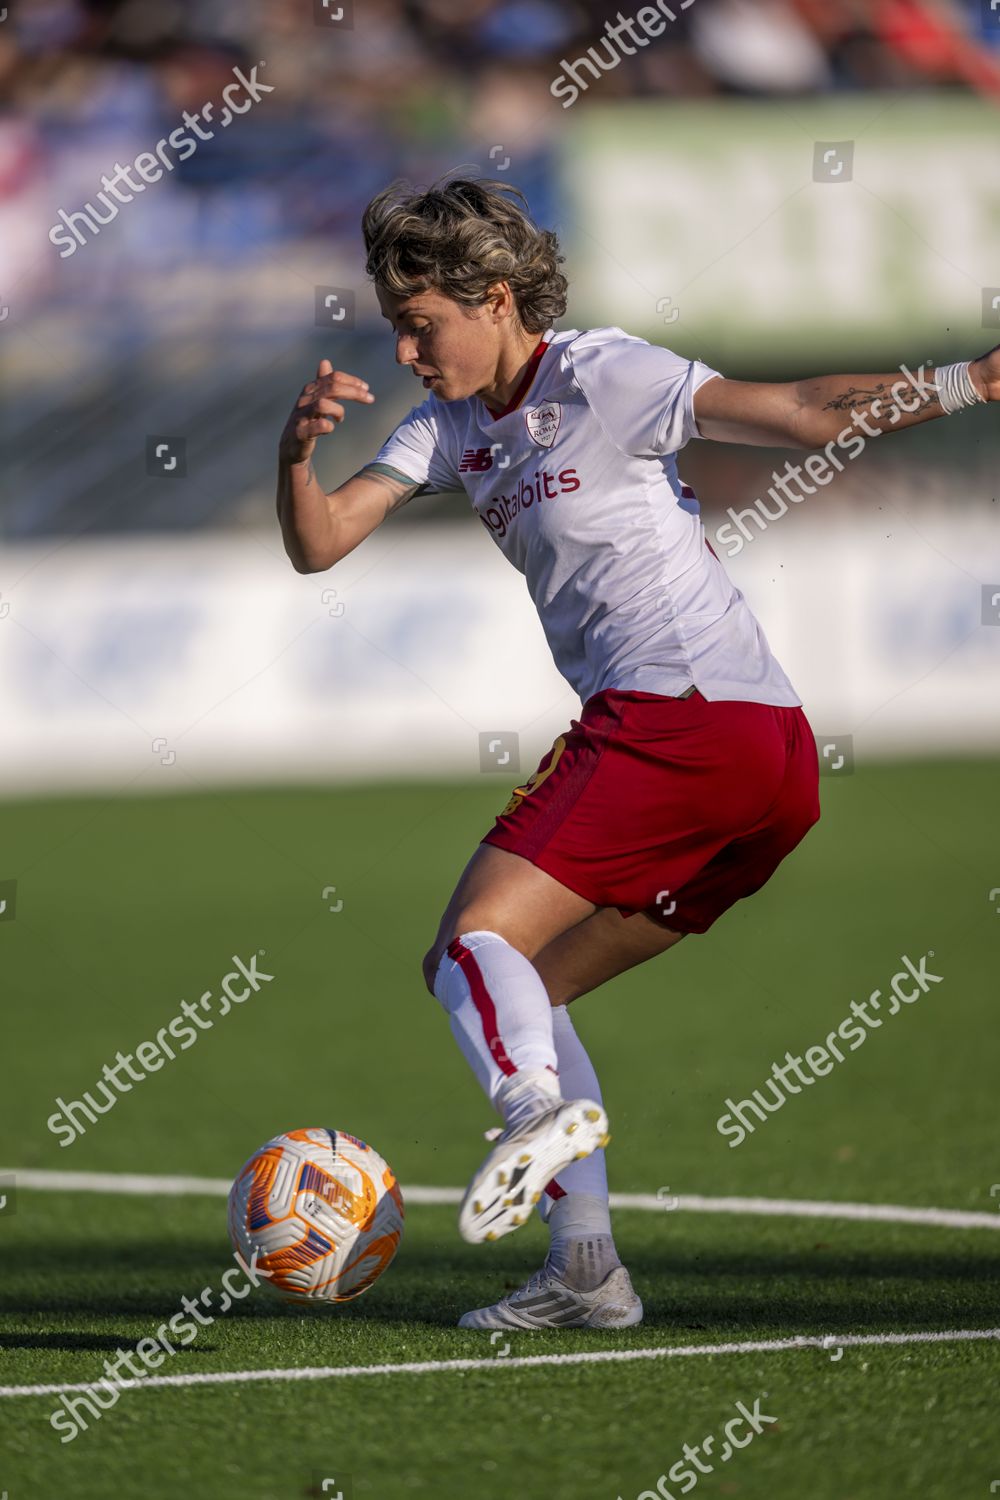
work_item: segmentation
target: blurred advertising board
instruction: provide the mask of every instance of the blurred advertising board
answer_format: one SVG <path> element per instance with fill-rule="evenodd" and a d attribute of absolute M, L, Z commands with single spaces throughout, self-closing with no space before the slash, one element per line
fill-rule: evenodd
<path fill-rule="evenodd" d="M 562 146 L 573 326 L 615 325 L 711 362 L 737 361 L 742 366 L 793 360 L 814 371 L 830 365 L 858 371 L 867 352 L 899 349 L 899 358 L 936 361 L 953 346 L 967 347 L 969 358 L 1000 341 L 1000 174 L 996 166 L 996 107 L 974 97 L 904 93 L 831 95 L 772 103 L 737 100 L 686 103 L 632 102 L 578 105 Z"/>
<path fill-rule="evenodd" d="M 578 699 L 556 672 L 522 579 L 477 529 L 439 525 L 394 532 L 391 523 L 327 574 L 301 576 L 292 571 L 272 533 L 77 541 L 60 548 L 23 546 L 0 551 L 0 703 L 0 784 L 5 795 L 96 787 L 159 793 L 225 783 L 428 778 L 494 778 L 499 805 L 580 709 Z M 857 766 L 875 756 L 995 752 L 1000 743 L 1000 541 L 989 515 L 930 508 L 904 520 L 804 509 L 789 513 L 728 558 L 711 522 L 707 532 L 802 698 L 817 736 L 851 736 Z"/>

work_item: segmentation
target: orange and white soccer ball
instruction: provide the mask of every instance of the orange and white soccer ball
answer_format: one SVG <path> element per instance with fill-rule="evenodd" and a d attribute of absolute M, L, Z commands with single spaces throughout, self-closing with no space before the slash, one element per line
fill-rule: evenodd
<path fill-rule="evenodd" d="M 228 1226 L 233 1247 L 250 1265 L 256 1252 L 256 1272 L 263 1275 L 263 1284 L 285 1300 L 341 1302 L 354 1298 L 371 1286 L 392 1260 L 401 1238 L 404 1218 L 403 1199 L 393 1173 L 382 1157 L 366 1143 L 338 1130 L 299 1129 L 274 1137 L 250 1157 L 236 1178 L 229 1195 Z"/>

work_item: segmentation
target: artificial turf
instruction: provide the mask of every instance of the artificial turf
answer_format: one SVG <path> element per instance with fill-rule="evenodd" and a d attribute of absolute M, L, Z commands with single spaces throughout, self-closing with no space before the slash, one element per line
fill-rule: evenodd
<path fill-rule="evenodd" d="M 455 1329 L 457 1315 L 513 1286 L 540 1263 L 544 1238 L 536 1223 L 492 1248 L 463 1245 L 450 1207 L 411 1206 L 401 1252 L 381 1282 L 353 1305 L 302 1314 L 255 1295 L 205 1330 L 160 1373 L 475 1358 L 483 1369 L 126 1392 L 100 1422 L 65 1446 L 48 1423 L 55 1396 L 0 1399 L 0 1489 L 10 1496 L 276 1497 L 322 1494 L 322 1477 L 335 1476 L 344 1496 L 635 1498 L 745 1402 L 778 1417 L 748 1447 L 697 1480 L 702 1494 L 831 1498 L 987 1495 L 1000 1467 L 992 1410 L 999 1351 L 993 1342 L 837 1349 L 836 1335 L 996 1327 L 999 1238 L 989 1230 L 668 1212 L 620 1212 L 615 1232 L 648 1312 L 642 1328 L 611 1336 L 566 1332 L 496 1340 Z M 373 1142 L 407 1184 L 461 1186 L 485 1149 L 480 1132 L 493 1121 L 420 977 L 420 960 L 461 867 L 508 791 L 495 777 L 470 785 L 383 786 L 67 799 L 5 804 L 2 878 L 18 880 L 16 920 L 0 923 L 5 1013 L 5 1138 L 0 1168 L 230 1175 L 272 1133 L 299 1125 L 334 1125 Z M 574 1014 L 601 1074 L 614 1135 L 608 1161 L 614 1189 L 652 1194 L 736 1194 L 998 1210 L 1000 1167 L 995 1153 L 996 963 L 995 765 L 972 761 L 869 766 L 823 786 L 824 817 L 764 890 L 726 915 L 714 929 L 576 1004 Z M 95 1380 L 114 1348 L 131 1346 L 222 1274 L 228 1259 L 222 1199 L 37 1192 L 23 1186 L 0 1220 L 2 1385 Z M 727 1097 L 744 1098 L 767 1077 L 772 1061 L 817 1042 L 900 966 L 931 951 L 943 981 L 870 1034 L 862 1047 L 732 1149 L 714 1126 Z M 241 958 L 264 949 L 259 964 L 275 977 L 63 1149 L 45 1123 L 57 1104 L 93 1087 L 104 1063 L 148 1038 Z M 831 1347 L 594 1365 L 504 1366 L 524 1354 L 790 1338 L 828 1335 Z"/>

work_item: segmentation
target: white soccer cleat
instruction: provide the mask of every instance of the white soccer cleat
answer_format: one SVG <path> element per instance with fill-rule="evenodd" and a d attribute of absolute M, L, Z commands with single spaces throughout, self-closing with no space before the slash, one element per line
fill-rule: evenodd
<path fill-rule="evenodd" d="M 621 1265 L 611 1271 L 599 1287 L 592 1291 L 581 1291 L 569 1286 L 545 1266 L 531 1277 L 526 1284 L 494 1305 L 465 1313 L 459 1320 L 458 1327 L 487 1330 L 510 1328 L 528 1330 L 559 1328 L 587 1328 L 610 1329 L 635 1326 L 642 1321 L 643 1309 L 641 1301 L 634 1291 L 627 1270 Z"/>
<path fill-rule="evenodd" d="M 588 1100 L 558 1101 L 525 1121 L 500 1132 L 495 1145 L 474 1176 L 466 1192 L 459 1213 L 459 1231 L 470 1244 L 499 1239 L 524 1223 L 548 1182 L 573 1161 L 584 1158 L 609 1142 L 607 1116 L 602 1106 Z"/>

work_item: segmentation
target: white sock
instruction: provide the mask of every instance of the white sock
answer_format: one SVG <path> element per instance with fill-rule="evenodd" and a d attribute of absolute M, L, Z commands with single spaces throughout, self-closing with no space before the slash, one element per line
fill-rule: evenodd
<path fill-rule="evenodd" d="M 611 1234 L 579 1234 L 571 1236 L 553 1238 L 546 1263 L 548 1268 L 566 1284 L 578 1291 L 592 1291 L 599 1287 L 611 1272 L 620 1266 L 621 1262 Z"/>
<path fill-rule="evenodd" d="M 570 1100 L 582 1098 L 602 1103 L 600 1084 L 589 1056 L 575 1029 L 566 1005 L 552 1007 L 552 1025 L 562 1097 Z M 574 1161 L 549 1184 L 540 1206 L 545 1205 L 543 1215 L 547 1222 L 555 1205 L 569 1195 L 585 1194 L 604 1204 L 603 1221 L 594 1221 L 592 1209 L 588 1215 L 589 1226 L 600 1232 L 611 1233 L 605 1151 L 600 1147 L 581 1161 Z"/>
<path fill-rule="evenodd" d="M 603 1147 L 582 1160 L 573 1162 L 549 1184 L 539 1206 L 551 1235 L 548 1265 L 559 1277 L 578 1290 L 594 1290 L 620 1262 L 611 1229 L 606 1162 Z M 566 1006 L 553 1007 L 553 1031 L 557 1054 L 560 1084 L 564 1098 L 589 1098 L 602 1103 L 600 1086 L 592 1062 L 576 1032 Z"/>
<path fill-rule="evenodd" d="M 553 1030 L 552 1010 L 541 976 L 527 958 L 495 932 L 471 930 L 455 938 L 440 961 L 433 990 L 449 1016 L 451 1028 L 479 1083 L 510 1125 L 548 1105 L 560 1093 Z"/>

